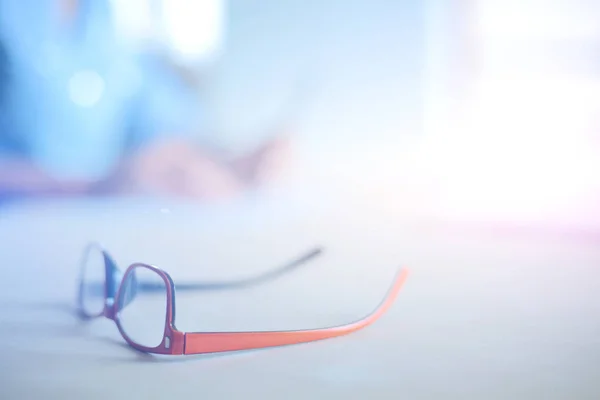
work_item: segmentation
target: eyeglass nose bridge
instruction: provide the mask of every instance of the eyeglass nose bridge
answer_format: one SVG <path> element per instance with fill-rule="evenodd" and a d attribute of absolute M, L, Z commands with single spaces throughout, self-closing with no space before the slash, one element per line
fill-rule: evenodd
<path fill-rule="evenodd" d="M 104 316 L 112 320 L 116 320 L 117 314 L 115 304 L 115 299 L 118 288 L 122 281 L 123 277 L 123 273 L 121 272 L 112 258 L 107 252 L 103 252 L 106 270 L 106 296 L 105 301 Z"/>
<path fill-rule="evenodd" d="M 115 300 L 117 289 L 121 282 L 123 275 L 118 269 L 114 268 L 109 268 L 109 279 L 107 279 L 107 288 L 105 301 L 104 316 L 112 320 L 116 319 L 116 314 Z"/>
<path fill-rule="evenodd" d="M 107 291 L 106 303 L 105 307 L 104 316 L 115 321 L 118 316 L 119 311 L 123 309 L 133 302 L 137 294 L 138 288 L 138 283 L 135 273 L 131 271 L 125 275 L 118 269 L 114 268 L 111 275 L 112 277 L 112 282 Z M 119 293 L 119 297 L 117 299 L 117 293 Z"/>
<path fill-rule="evenodd" d="M 104 311 L 104 316 L 114 321 L 116 318 L 116 313 L 114 305 L 114 298 L 107 298 L 106 301 L 106 305 Z"/>

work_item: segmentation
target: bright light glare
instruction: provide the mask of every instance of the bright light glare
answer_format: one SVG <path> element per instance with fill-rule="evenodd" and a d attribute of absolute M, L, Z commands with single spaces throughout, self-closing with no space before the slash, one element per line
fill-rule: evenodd
<path fill-rule="evenodd" d="M 481 44 L 480 61 L 481 69 L 469 90 L 467 113 L 459 118 L 460 122 L 441 126 L 439 135 L 432 137 L 421 155 L 430 163 L 429 170 L 434 178 L 437 211 L 447 216 L 466 218 L 525 220 L 549 220 L 575 214 L 584 215 L 580 208 L 600 193 L 600 162 L 590 129 L 592 116 L 600 114 L 600 81 L 568 70 L 560 72 L 544 71 L 537 62 L 532 68 L 526 47 L 531 46 L 532 61 L 537 57 L 550 64 L 565 55 L 552 54 L 552 45 L 569 40 L 575 43 L 587 43 L 588 37 L 600 37 L 600 26 L 596 21 L 600 6 L 571 0 L 549 2 L 545 0 L 483 0 L 478 3 L 477 42 Z"/>
<path fill-rule="evenodd" d="M 446 213 L 457 215 L 474 215 L 519 218 L 550 215 L 555 212 L 571 208 L 597 188 L 600 166 L 596 152 L 585 133 L 586 114 L 590 109 L 582 106 L 592 100 L 593 88 L 568 82 L 541 82 L 512 82 L 492 81 L 482 82 L 476 94 L 471 116 L 461 128 L 449 135 L 448 143 L 438 143 L 437 150 L 427 156 L 434 161 L 439 178 L 442 201 Z"/>

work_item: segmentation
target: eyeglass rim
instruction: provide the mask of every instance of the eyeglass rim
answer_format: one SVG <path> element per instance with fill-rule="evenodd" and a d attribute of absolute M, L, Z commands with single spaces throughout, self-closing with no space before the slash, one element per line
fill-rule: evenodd
<path fill-rule="evenodd" d="M 109 298 L 108 287 L 108 278 L 112 272 L 109 271 L 110 265 L 105 257 L 109 256 L 99 243 L 90 243 L 85 248 L 80 261 L 80 273 L 77 299 L 78 309 L 78 314 L 85 319 L 92 319 L 101 317 L 106 315 L 107 303 L 107 299 Z M 89 313 L 84 304 L 84 295 L 85 274 L 87 267 L 87 262 L 92 252 L 93 251 L 97 251 L 102 255 L 104 263 L 104 273 L 103 290 L 104 294 L 103 299 L 103 308 L 97 313 Z"/>
<path fill-rule="evenodd" d="M 160 354 L 179 354 L 183 352 L 184 342 L 184 333 L 177 330 L 174 325 L 175 317 L 175 295 L 174 282 L 168 273 L 157 267 L 149 264 L 137 262 L 130 265 L 125 271 L 115 295 L 114 300 L 109 312 L 109 318 L 114 320 L 122 336 L 130 346 L 142 352 Z M 120 320 L 117 308 L 121 297 L 125 289 L 123 284 L 129 276 L 137 268 L 145 268 L 155 273 L 162 279 L 165 284 L 166 292 L 166 308 L 164 328 L 162 337 L 159 345 L 152 347 L 144 346 L 136 342 L 128 336 Z"/>

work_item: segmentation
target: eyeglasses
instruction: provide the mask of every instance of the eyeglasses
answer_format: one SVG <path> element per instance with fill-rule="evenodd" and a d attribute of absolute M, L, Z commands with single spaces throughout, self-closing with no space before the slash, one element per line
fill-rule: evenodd
<path fill-rule="evenodd" d="M 112 257 L 99 244 L 91 244 L 86 249 L 82 262 L 78 296 L 79 315 L 85 320 L 103 316 L 113 320 L 127 343 L 139 351 L 158 354 L 185 355 L 245 350 L 296 344 L 326 339 L 348 334 L 372 324 L 390 307 L 406 279 L 408 272 L 403 269 L 399 270 L 389 292 L 381 303 L 370 315 L 351 323 L 334 327 L 306 330 L 251 332 L 181 332 L 175 326 L 175 291 L 204 290 L 224 290 L 241 288 L 264 283 L 284 275 L 305 264 L 323 252 L 319 247 L 285 265 L 254 277 L 225 282 L 207 282 L 175 284 L 168 273 L 154 266 L 141 263 L 131 264 L 122 275 Z"/>

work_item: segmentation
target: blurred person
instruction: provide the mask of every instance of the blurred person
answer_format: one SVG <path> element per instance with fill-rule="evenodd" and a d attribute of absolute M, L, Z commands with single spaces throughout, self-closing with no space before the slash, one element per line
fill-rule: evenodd
<path fill-rule="evenodd" d="M 183 196 L 201 200 L 231 196 L 256 186 L 280 158 L 286 145 L 285 139 L 274 139 L 239 157 L 226 157 L 206 140 L 201 147 L 198 133 L 205 129 L 206 113 L 193 86 L 189 85 L 184 76 L 151 52 L 138 51 L 117 32 L 115 20 L 117 0 L 54 0 L 36 1 L 34 5 L 18 0 L 2 0 L 0 4 L 0 195 L 78 195 L 108 193 L 133 193 Z"/>

